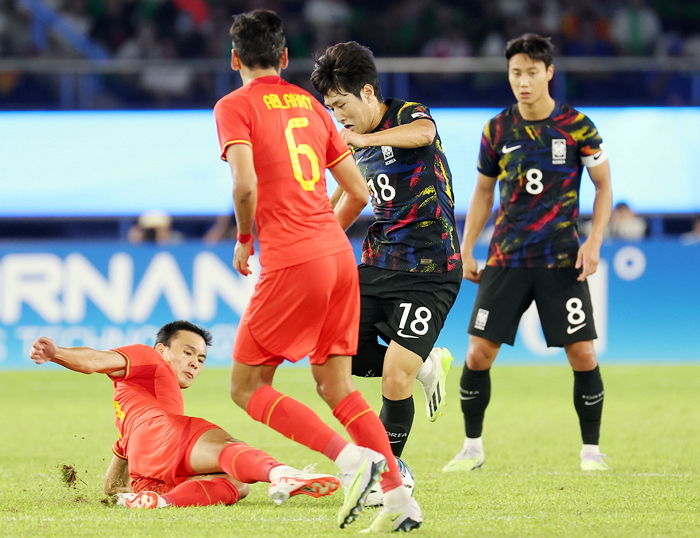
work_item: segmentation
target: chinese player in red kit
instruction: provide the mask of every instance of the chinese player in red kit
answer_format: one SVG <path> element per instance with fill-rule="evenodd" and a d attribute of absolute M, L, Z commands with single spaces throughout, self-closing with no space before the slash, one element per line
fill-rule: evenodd
<path fill-rule="evenodd" d="M 87 347 L 73 348 L 60 347 L 51 339 L 43 337 L 33 342 L 29 357 L 36 363 L 54 362 L 75 371 L 87 374 L 97 372 L 106 374 L 114 381 L 114 405 L 119 438 L 113 449 L 114 455 L 105 478 L 105 492 L 118 494 L 118 503 L 129 508 L 160 508 L 168 506 L 203 506 L 217 504 L 233 504 L 248 494 L 247 483 L 270 482 L 269 495 L 278 504 L 290 497 L 301 493 L 317 497 L 331 493 L 340 485 L 334 476 L 307 473 L 284 465 L 266 453 L 235 439 L 216 425 L 200 418 L 185 416 L 181 390 L 190 386 L 202 370 L 211 336 L 207 331 L 186 321 L 176 321 L 165 325 L 158 331 L 155 347 L 138 344 L 101 352 Z"/>
<path fill-rule="evenodd" d="M 214 107 L 222 158 L 228 161 L 234 182 L 234 203 L 239 233 L 232 264 L 241 274 L 250 275 L 248 260 L 253 251 L 253 224 L 257 232 L 262 270 L 255 292 L 240 322 L 234 347 L 231 398 L 255 419 L 298 442 L 329 457 L 339 466 L 345 491 L 345 500 L 337 516 L 341 528 L 355 520 L 373 484 L 380 478 L 386 504 L 370 527 L 370 531 L 407 530 L 419 527 L 423 518 L 418 504 L 405 489 L 382 424 L 351 382 L 351 356 L 356 353 L 359 317 L 359 286 L 353 251 L 343 230 L 354 221 L 370 197 L 367 186 L 325 108 L 306 91 L 281 79 L 279 72 L 289 64 L 281 19 L 272 11 L 257 10 L 236 16 L 230 31 L 233 43 L 231 66 L 242 75 L 243 86 L 222 98 Z M 349 443 L 328 426 L 308 407 L 271 387 L 276 368 L 284 361 L 296 362 L 308 355 L 317 390 L 354 441 Z M 348 196 L 331 209 L 324 174 L 327 167 Z"/>

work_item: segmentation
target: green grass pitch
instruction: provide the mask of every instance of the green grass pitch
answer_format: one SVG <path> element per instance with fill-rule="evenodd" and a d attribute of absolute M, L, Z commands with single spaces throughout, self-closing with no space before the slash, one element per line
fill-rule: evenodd
<path fill-rule="evenodd" d="M 444 416 L 431 425 L 425 417 L 423 393 L 417 385 L 415 426 L 404 454 L 416 477 L 416 496 L 424 510 L 425 522 L 417 535 L 443 537 L 482 536 L 700 536 L 700 364 L 652 366 L 625 365 L 603 366 L 606 394 L 601 449 L 610 456 L 612 472 L 587 475 L 578 470 L 579 432 L 572 401 L 572 375 L 566 366 L 510 366 L 498 363 L 492 372 L 493 390 L 485 428 L 486 465 L 472 473 L 444 474 L 439 470 L 462 445 L 463 427 L 457 392 L 460 365 L 456 362 L 449 379 L 448 406 Z M 251 495 L 236 506 L 135 511 L 102 505 L 101 476 L 108 462 L 115 431 L 112 421 L 111 384 L 104 375 L 87 376 L 63 370 L 38 366 L 24 371 L 0 371 L 0 536 L 189 536 L 275 536 L 349 536 L 368 526 L 375 511 L 368 510 L 347 530 L 336 529 L 334 520 L 342 495 L 318 499 L 299 496 L 278 507 L 267 500 L 265 483 L 251 486 Z M 253 421 L 228 399 L 228 370 L 207 370 L 185 395 L 187 414 L 208 418 L 236 436 L 297 467 L 316 461 L 320 472 L 336 472 L 331 462 Z M 331 424 L 338 425 L 315 391 L 307 368 L 283 368 L 277 373 L 276 387 L 312 406 Z M 357 380 L 357 384 L 376 408 L 380 402 L 377 380 Z M 73 465 L 79 476 L 73 488 L 61 480 L 60 466 Z"/>

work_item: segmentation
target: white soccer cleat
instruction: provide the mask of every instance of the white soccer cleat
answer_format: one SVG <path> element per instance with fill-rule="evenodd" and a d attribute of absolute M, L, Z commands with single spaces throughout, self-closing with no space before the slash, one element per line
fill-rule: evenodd
<path fill-rule="evenodd" d="M 419 528 L 423 521 L 423 517 L 422 512 L 415 498 L 411 497 L 405 488 L 400 487 L 386 493 L 384 497 L 385 503 L 370 527 L 360 532 L 365 533 L 373 533 L 396 532 L 401 531 L 406 532 Z"/>
<path fill-rule="evenodd" d="M 163 497 L 157 493 L 152 491 L 144 491 L 136 493 L 118 493 L 116 505 L 133 509 L 148 509 L 163 508 L 169 506 Z"/>
<path fill-rule="evenodd" d="M 605 461 L 606 455 L 599 452 L 586 452 L 582 451 L 580 455 L 580 467 L 582 471 L 607 471 L 611 469 L 610 465 Z"/>
<path fill-rule="evenodd" d="M 480 442 L 467 438 L 465 439 L 462 450 L 449 462 L 441 469 L 444 472 L 469 471 L 477 469 L 483 465 L 485 458 L 483 447 Z"/>
<path fill-rule="evenodd" d="M 413 474 L 411 470 L 405 462 L 400 457 L 395 457 L 402 477 L 404 488 L 408 490 L 410 495 L 412 496 L 414 490 L 415 482 Z M 383 506 L 383 493 L 379 484 L 377 482 L 370 491 L 364 504 L 368 507 L 374 508 Z"/>
<path fill-rule="evenodd" d="M 372 488 L 380 479 L 382 474 L 388 470 L 385 457 L 381 454 L 368 448 L 358 446 L 350 443 L 341 453 L 336 461 L 341 470 L 341 482 L 345 491 L 344 501 L 337 515 L 337 521 L 341 529 L 354 522 L 363 508 L 367 496 Z"/>
<path fill-rule="evenodd" d="M 446 379 L 453 360 L 453 356 L 447 348 L 441 347 L 437 347 L 432 349 L 425 362 L 431 364 L 425 365 L 418 372 L 416 378 L 422 385 L 426 396 L 426 411 L 428 419 L 432 422 L 442 415 L 442 409 L 446 404 Z"/>
<path fill-rule="evenodd" d="M 271 500 L 276 504 L 281 504 L 292 496 L 302 494 L 317 498 L 323 496 L 330 495 L 340 487 L 340 482 L 335 476 L 326 474 L 319 474 L 310 472 L 314 466 L 310 465 L 301 470 L 290 468 L 286 468 L 280 476 L 276 476 L 271 482 L 268 489 L 268 494 Z"/>

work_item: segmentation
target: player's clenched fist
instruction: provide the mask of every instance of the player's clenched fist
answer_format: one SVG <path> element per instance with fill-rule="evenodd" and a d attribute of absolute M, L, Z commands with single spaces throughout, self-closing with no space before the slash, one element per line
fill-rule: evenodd
<path fill-rule="evenodd" d="M 479 283 L 483 270 L 479 271 L 477 262 L 474 257 L 463 252 L 462 254 L 463 270 L 463 278 L 470 281 L 474 283 Z"/>
<path fill-rule="evenodd" d="M 358 148 L 367 147 L 367 145 L 364 140 L 365 138 L 363 134 L 354 132 L 346 128 L 340 131 L 340 135 L 344 142 L 350 146 Z"/>
<path fill-rule="evenodd" d="M 40 364 L 51 361 L 55 356 L 57 351 L 57 347 L 54 341 L 47 337 L 39 337 L 32 345 L 30 351 L 30 359 L 37 364 Z"/>

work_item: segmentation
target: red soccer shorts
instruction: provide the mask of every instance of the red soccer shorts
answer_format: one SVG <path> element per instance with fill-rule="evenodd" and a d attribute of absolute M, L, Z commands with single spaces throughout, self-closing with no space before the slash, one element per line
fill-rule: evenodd
<path fill-rule="evenodd" d="M 322 257 L 293 266 L 261 275 L 249 304 L 239 325 L 233 351 L 233 360 L 250 365 L 279 365 L 284 359 L 295 362 L 309 355 L 311 364 L 324 364 L 329 355 L 355 355 L 357 348 L 360 305 L 358 275 L 353 253 L 349 250 L 334 255 Z"/>
<path fill-rule="evenodd" d="M 130 433 L 128 443 L 128 463 L 134 491 L 155 491 L 159 493 L 165 493 L 195 474 L 189 465 L 190 455 L 197 440 L 207 431 L 220 427 L 200 418 L 165 414 L 150 419 L 136 427 L 134 431 Z"/>

